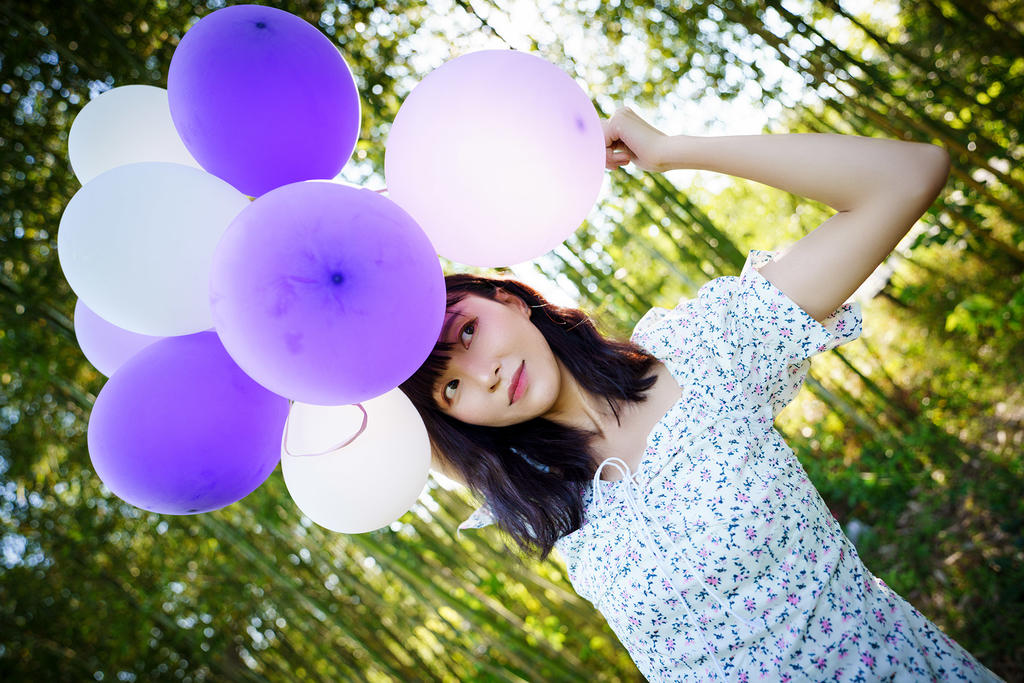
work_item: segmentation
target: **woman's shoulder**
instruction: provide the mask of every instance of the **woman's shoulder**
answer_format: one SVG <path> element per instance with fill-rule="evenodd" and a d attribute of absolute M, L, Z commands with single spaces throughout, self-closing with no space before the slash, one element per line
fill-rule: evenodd
<path fill-rule="evenodd" d="M 769 262 L 776 253 L 751 249 L 739 275 L 721 275 L 710 280 L 700 287 L 694 295 L 681 297 L 670 307 L 653 306 L 637 323 L 634 333 L 643 332 L 659 325 L 683 326 L 703 321 L 709 313 L 719 311 L 730 303 L 739 288 L 759 285 L 759 279 L 749 277 L 758 268 Z"/>

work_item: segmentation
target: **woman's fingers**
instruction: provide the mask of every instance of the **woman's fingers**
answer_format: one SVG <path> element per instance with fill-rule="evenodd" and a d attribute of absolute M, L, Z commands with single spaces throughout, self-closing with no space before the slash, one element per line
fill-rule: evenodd
<path fill-rule="evenodd" d="M 624 149 L 606 149 L 606 168 L 613 170 L 631 162 L 634 159 L 627 149 L 623 148 Z"/>
<path fill-rule="evenodd" d="M 611 149 L 618 137 L 613 134 L 610 119 L 600 119 L 604 135 L 604 138 L 606 149 Z"/>
<path fill-rule="evenodd" d="M 667 136 L 644 120 L 628 107 L 620 107 L 610 119 L 601 121 L 605 139 L 607 167 L 614 168 L 631 162 L 639 169 L 653 172 L 661 169 L 658 151 L 663 145 L 663 141 Z"/>
<path fill-rule="evenodd" d="M 636 126 L 632 119 L 636 117 L 635 113 L 627 107 L 620 107 L 610 119 L 600 119 L 605 139 L 606 153 L 606 167 L 611 170 L 629 163 L 638 164 L 638 157 L 629 147 L 624 138 L 630 136 L 629 126 Z"/>
<path fill-rule="evenodd" d="M 610 154 L 623 149 L 626 145 L 620 138 L 615 128 L 612 124 L 611 120 L 602 119 L 601 122 L 603 130 L 606 150 Z"/>

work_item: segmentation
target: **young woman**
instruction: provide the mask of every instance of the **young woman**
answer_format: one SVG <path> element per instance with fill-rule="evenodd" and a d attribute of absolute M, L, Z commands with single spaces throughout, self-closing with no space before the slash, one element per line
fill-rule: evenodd
<path fill-rule="evenodd" d="M 860 334 L 860 307 L 843 303 L 887 255 L 934 200 L 949 174 L 948 154 L 935 145 L 851 136 L 808 134 L 718 137 L 666 136 L 625 107 L 604 123 L 609 170 L 630 163 L 650 172 L 692 167 L 747 178 L 826 203 L 839 212 L 782 253 L 752 252 L 740 276 L 716 278 L 671 310 L 654 308 L 639 321 L 629 342 L 604 338 L 580 310 L 553 306 L 523 283 L 463 275 L 448 276 L 448 307 L 443 332 L 431 357 L 402 387 L 426 422 L 438 470 L 464 483 L 487 502 L 463 527 L 495 523 L 524 549 L 537 550 L 543 560 L 554 547 L 564 557 L 572 586 L 600 610 L 643 674 L 652 681 L 862 681 L 999 680 L 868 570 L 773 425 L 774 416 L 793 398 L 805 378 L 811 356 L 855 338 Z"/>

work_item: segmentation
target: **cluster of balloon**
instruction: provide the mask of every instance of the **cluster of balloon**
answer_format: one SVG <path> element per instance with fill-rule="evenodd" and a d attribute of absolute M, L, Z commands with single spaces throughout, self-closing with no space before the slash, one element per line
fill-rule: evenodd
<path fill-rule="evenodd" d="M 389 525 L 412 507 L 429 477 L 429 443 L 422 421 L 398 386 L 422 364 L 438 338 L 445 308 L 444 280 L 437 255 L 477 266 L 511 265 L 541 255 L 573 233 L 594 204 L 603 178 L 604 142 L 598 115 L 586 95 L 565 73 L 542 59 L 514 51 L 488 50 L 453 59 L 426 77 L 406 99 L 392 125 L 384 155 L 389 196 L 332 181 L 351 156 L 360 131 L 359 97 L 352 74 L 339 50 L 313 26 L 288 12 L 258 5 L 236 5 L 212 12 L 188 30 L 171 59 L 167 90 L 138 84 L 115 88 L 93 99 L 75 118 L 69 137 L 69 159 L 82 186 L 65 209 L 58 232 L 58 258 L 76 295 L 75 330 L 84 354 L 108 379 L 95 401 L 88 428 L 89 454 L 98 476 L 115 495 L 140 508 L 169 515 L 212 511 L 240 500 L 261 485 L 280 462 L 290 496 L 309 519 L 336 532 L 359 533 Z M 428 149 L 424 141 L 444 140 L 444 149 Z"/>

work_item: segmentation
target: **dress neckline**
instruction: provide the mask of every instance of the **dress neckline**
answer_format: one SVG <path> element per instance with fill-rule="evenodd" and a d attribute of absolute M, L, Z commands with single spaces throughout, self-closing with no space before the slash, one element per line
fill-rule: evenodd
<path fill-rule="evenodd" d="M 645 440 L 643 456 L 637 465 L 636 470 L 631 472 L 629 477 L 623 477 L 617 480 L 596 479 L 602 484 L 614 485 L 635 477 L 646 469 L 646 466 L 654 454 L 652 450 L 652 440 L 656 433 L 664 427 L 666 419 L 676 411 L 686 398 L 682 392 L 684 388 L 680 381 L 680 377 L 671 365 L 665 360 L 659 357 L 651 350 L 643 347 L 647 352 L 652 354 L 659 362 L 663 364 L 681 391 L 680 396 L 653 425 Z"/>

